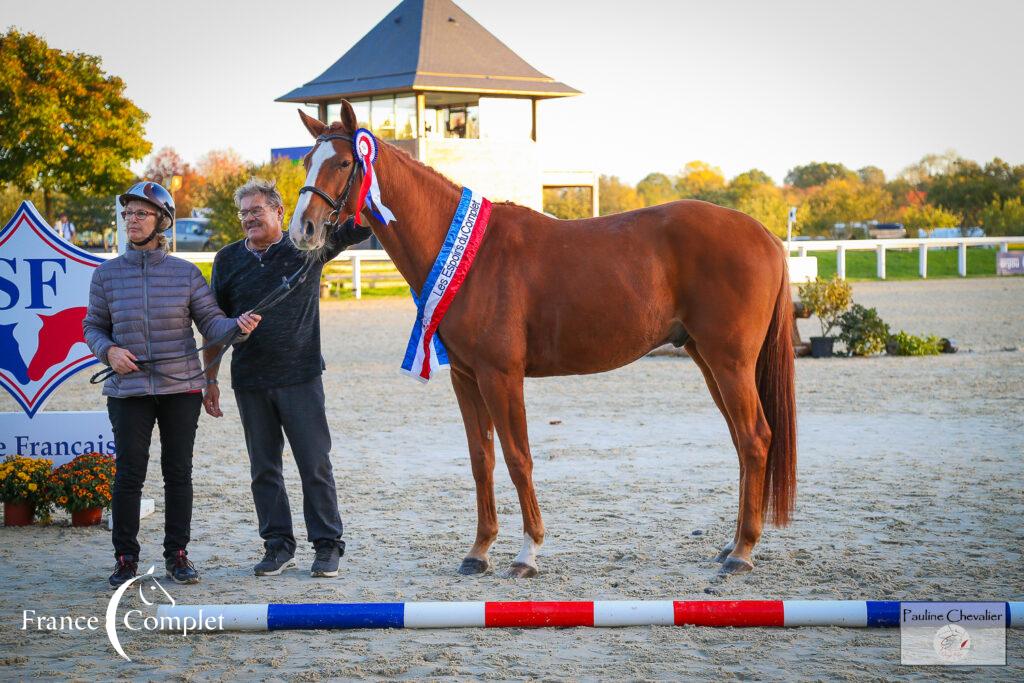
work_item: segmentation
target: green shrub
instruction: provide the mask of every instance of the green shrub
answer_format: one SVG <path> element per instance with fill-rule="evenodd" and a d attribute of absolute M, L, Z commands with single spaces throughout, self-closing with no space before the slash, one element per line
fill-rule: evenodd
<path fill-rule="evenodd" d="M 819 318 L 823 337 L 829 336 L 829 332 L 838 324 L 838 318 L 852 305 L 852 288 L 849 283 L 836 276 L 829 280 L 825 280 L 819 277 L 815 281 L 802 284 L 798 289 L 800 299 L 805 309 Z"/>
<path fill-rule="evenodd" d="M 852 308 L 840 316 L 838 322 L 840 329 L 839 339 L 845 343 L 848 355 L 861 356 L 867 356 L 882 352 L 886 347 L 886 343 L 890 335 L 889 326 L 879 317 L 875 308 L 867 308 L 859 304 L 853 304 Z"/>
<path fill-rule="evenodd" d="M 909 334 L 903 331 L 899 331 L 894 335 L 890 335 L 886 348 L 887 353 L 891 355 L 910 356 L 937 355 L 941 353 L 943 346 L 943 340 L 939 337 L 932 335 L 922 337 Z"/>

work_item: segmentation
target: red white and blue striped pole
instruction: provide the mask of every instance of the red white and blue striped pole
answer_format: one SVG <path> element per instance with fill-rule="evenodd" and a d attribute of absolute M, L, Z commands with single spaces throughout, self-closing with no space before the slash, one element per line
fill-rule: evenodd
<path fill-rule="evenodd" d="M 429 602 L 381 603 L 254 604 L 187 606 L 160 606 L 157 617 L 164 630 L 181 630 L 182 621 L 195 625 L 188 630 L 255 631 L 303 629 L 453 628 L 478 627 L 612 627 L 658 625 L 676 626 L 783 627 L 820 626 L 851 627 L 899 627 L 901 601 L 797 600 L 718 600 L 713 601 L 603 601 L 581 602 Z M 1024 629 L 1024 602 L 1006 602 L 1007 627 Z"/>

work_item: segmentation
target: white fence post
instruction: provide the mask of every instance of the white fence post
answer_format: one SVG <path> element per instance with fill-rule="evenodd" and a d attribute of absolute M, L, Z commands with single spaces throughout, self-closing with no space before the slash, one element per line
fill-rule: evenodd
<path fill-rule="evenodd" d="M 923 279 L 927 279 L 927 270 L 928 248 L 927 244 L 922 242 L 919 247 L 919 276 Z"/>
<path fill-rule="evenodd" d="M 354 295 L 357 300 L 361 298 L 361 261 L 360 257 L 356 252 L 352 252 L 353 284 Z"/>
<path fill-rule="evenodd" d="M 1001 242 L 999 251 L 1002 253 L 1007 253 L 1009 249 L 1009 243 L 1007 242 Z"/>
<path fill-rule="evenodd" d="M 958 270 L 961 277 L 967 277 L 967 243 L 962 241 L 958 245 Z"/>
<path fill-rule="evenodd" d="M 806 257 L 807 253 L 807 251 L 806 246 L 799 246 L 798 249 L 798 256 L 801 257 Z"/>
<path fill-rule="evenodd" d="M 840 279 L 845 280 L 846 278 L 846 249 L 843 245 L 839 245 L 836 250 L 837 270 L 837 274 Z"/>
<path fill-rule="evenodd" d="M 886 280 L 886 250 L 884 244 L 879 244 L 876 248 L 876 272 L 878 279 Z"/>

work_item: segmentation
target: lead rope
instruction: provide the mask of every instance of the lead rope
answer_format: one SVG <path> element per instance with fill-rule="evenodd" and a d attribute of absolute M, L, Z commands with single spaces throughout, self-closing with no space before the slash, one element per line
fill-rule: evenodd
<path fill-rule="evenodd" d="M 186 377 L 180 377 L 164 373 L 151 366 L 161 363 L 188 358 L 210 348 L 220 345 L 222 348 L 206 367 L 211 367 L 217 364 L 237 338 L 244 335 L 237 325 L 233 330 L 191 352 L 177 356 L 148 359 L 137 359 L 133 362 L 147 373 L 175 381 L 183 382 L 198 379 L 205 374 L 205 369 L 194 375 Z M 303 283 L 315 260 L 309 259 L 303 266 L 290 276 L 282 278 L 281 284 L 251 309 L 252 313 L 261 314 L 282 302 L 293 290 L 294 286 Z M 109 366 L 91 376 L 90 383 L 97 384 L 105 381 L 117 373 L 113 368 Z"/>

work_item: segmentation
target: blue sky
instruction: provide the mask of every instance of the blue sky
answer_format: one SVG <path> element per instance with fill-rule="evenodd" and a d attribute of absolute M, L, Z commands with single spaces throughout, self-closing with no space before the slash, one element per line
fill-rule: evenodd
<path fill-rule="evenodd" d="M 855 168 L 874 163 L 891 175 L 928 153 L 952 149 L 969 158 L 987 160 L 997 155 L 1015 163 L 1024 163 L 1024 136 L 1020 132 L 1024 74 L 1019 32 L 1024 22 L 1024 1 L 979 0 L 971 3 L 946 1 L 772 2 L 566 1 L 562 2 L 463 0 L 457 4 L 539 70 L 584 92 L 583 96 L 541 104 L 541 140 L 549 167 L 593 169 L 635 182 L 650 171 L 677 172 L 688 160 L 699 159 L 718 165 L 730 176 L 756 166 L 780 181 L 789 167 L 814 160 L 838 161 Z M 307 138 L 293 107 L 273 100 L 323 71 L 395 6 L 398 1 L 208 2 L 181 1 L 165 5 L 115 1 L 94 3 L 65 0 L 5 1 L 0 24 L 40 33 L 52 46 L 100 55 L 105 69 L 126 79 L 128 95 L 151 115 L 146 134 L 156 148 L 172 145 L 190 162 L 212 149 L 231 147 L 253 162 L 269 159 L 269 148 L 305 144 Z"/>

